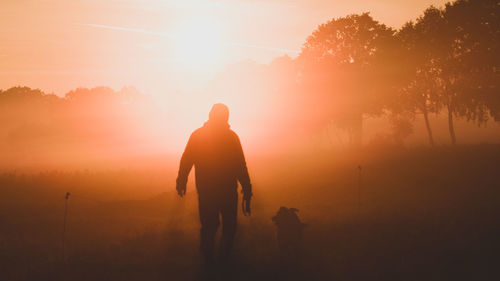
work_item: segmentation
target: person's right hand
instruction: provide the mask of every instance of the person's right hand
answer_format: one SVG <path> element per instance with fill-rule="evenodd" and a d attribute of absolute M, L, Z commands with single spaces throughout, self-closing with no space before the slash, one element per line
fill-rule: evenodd
<path fill-rule="evenodd" d="M 177 184 L 176 187 L 177 192 L 180 197 L 183 197 L 186 193 L 186 185 Z"/>
<path fill-rule="evenodd" d="M 249 194 L 243 194 L 242 205 L 242 209 L 244 216 L 250 216 L 251 214 L 251 209 L 250 204 L 252 195 L 251 193 Z"/>

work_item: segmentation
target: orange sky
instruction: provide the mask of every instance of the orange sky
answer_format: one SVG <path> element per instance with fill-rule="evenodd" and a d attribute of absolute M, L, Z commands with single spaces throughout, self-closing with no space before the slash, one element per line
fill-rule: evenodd
<path fill-rule="evenodd" d="M 170 93 L 196 88 L 204 84 L 216 72 L 229 63 L 250 59 L 264 63 L 286 53 L 293 56 L 317 25 L 331 18 L 353 13 L 370 11 L 374 18 L 394 27 L 398 27 L 406 21 L 415 18 L 429 5 L 442 5 L 447 1 L 439 0 L 386 0 L 352 1 L 286 0 L 263 1 L 255 0 L 221 0 L 217 1 L 199 0 L 71 0 L 2 0 L 0 14 L 0 86 L 4 89 L 16 85 L 25 85 L 61 95 L 73 88 L 107 85 L 118 89 L 125 85 L 133 85 L 143 92 L 164 97 Z"/>

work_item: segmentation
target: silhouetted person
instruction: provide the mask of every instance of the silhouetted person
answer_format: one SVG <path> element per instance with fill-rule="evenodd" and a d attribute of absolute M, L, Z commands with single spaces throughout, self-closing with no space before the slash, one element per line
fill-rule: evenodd
<path fill-rule="evenodd" d="M 199 202 L 199 212 L 201 224 L 200 237 L 200 247 L 206 263 L 213 262 L 214 240 L 219 224 L 219 214 L 222 218 L 222 229 L 221 254 L 222 258 L 227 258 L 231 252 L 237 223 L 238 196 L 237 191 L 237 180 L 242 185 L 243 200 L 242 205 L 244 215 L 250 215 L 250 201 L 252 194 L 252 189 L 241 144 L 237 134 L 231 130 L 228 122 L 229 110 L 225 104 L 215 104 L 209 114 L 209 120 L 200 128 L 194 131 L 190 137 L 181 159 L 176 188 L 178 193 L 181 197 L 185 194 L 188 175 L 193 165 L 195 166 L 195 176 Z"/>

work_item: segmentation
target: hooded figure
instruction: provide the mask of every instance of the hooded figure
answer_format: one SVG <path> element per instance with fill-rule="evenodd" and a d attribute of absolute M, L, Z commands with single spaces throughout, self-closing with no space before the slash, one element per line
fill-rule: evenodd
<path fill-rule="evenodd" d="M 200 237 L 200 248 L 206 262 L 212 262 L 213 256 L 215 235 L 219 225 L 219 214 L 222 218 L 222 231 L 221 254 L 223 258 L 227 258 L 231 251 L 237 224 L 237 213 L 238 205 L 237 182 L 239 181 L 242 187 L 243 199 L 243 211 L 244 215 L 250 215 L 250 199 L 252 195 L 252 189 L 241 144 L 237 134 L 231 130 L 228 123 L 229 115 L 228 107 L 223 104 L 215 104 L 210 111 L 209 119 L 203 126 L 192 133 L 182 156 L 176 186 L 177 192 L 181 197 L 185 195 L 188 176 L 193 164 L 195 168 L 195 177 L 199 203 L 199 212 L 201 224 Z"/>

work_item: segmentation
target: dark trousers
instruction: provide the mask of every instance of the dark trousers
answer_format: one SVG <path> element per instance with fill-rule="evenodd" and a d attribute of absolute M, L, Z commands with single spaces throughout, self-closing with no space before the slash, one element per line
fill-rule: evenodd
<path fill-rule="evenodd" d="M 231 252 L 237 224 L 237 210 L 238 198 L 236 190 L 224 191 L 224 192 L 212 190 L 212 192 L 198 192 L 199 206 L 199 212 L 201 224 L 200 237 L 200 248 L 203 255 L 206 260 L 212 259 L 214 252 L 215 236 L 220 223 L 219 216 L 222 216 L 222 240 L 220 245 L 221 255 L 227 257 Z"/>

